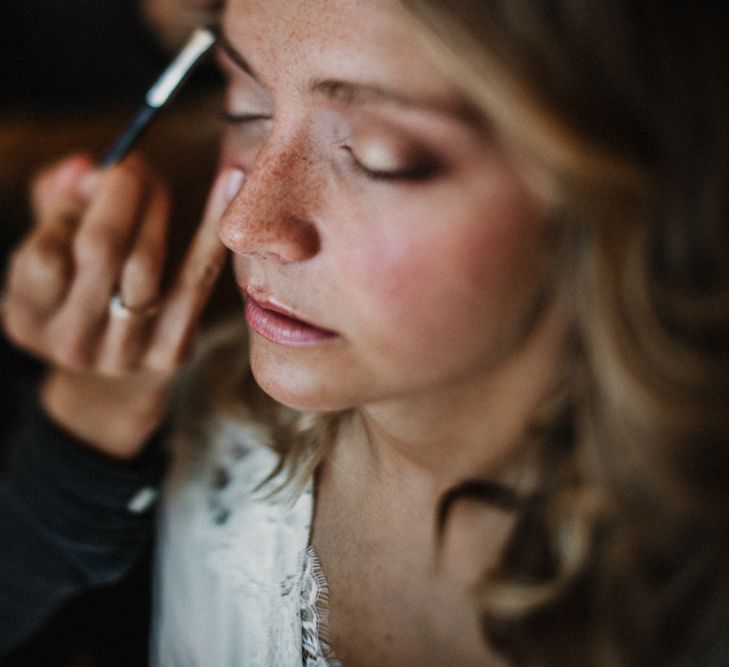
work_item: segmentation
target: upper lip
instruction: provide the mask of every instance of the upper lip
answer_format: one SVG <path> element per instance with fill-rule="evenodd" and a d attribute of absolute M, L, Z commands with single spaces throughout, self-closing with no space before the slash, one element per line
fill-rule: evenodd
<path fill-rule="evenodd" d="M 244 285 L 240 287 L 248 299 L 250 298 L 263 307 L 292 319 L 297 320 L 310 327 L 333 333 L 335 333 L 307 319 L 296 314 L 295 310 L 288 306 L 283 304 L 274 297 L 264 292 L 259 288 Z"/>

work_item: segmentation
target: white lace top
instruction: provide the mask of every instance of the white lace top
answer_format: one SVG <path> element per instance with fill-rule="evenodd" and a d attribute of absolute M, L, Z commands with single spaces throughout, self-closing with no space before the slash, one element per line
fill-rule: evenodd
<path fill-rule="evenodd" d="M 256 428 L 221 419 L 212 424 L 202 447 L 197 436 L 175 444 L 175 460 L 161 506 L 151 658 L 152 665 L 182 667 L 332 667 L 340 664 L 328 650 L 326 631 L 327 586 L 316 555 L 309 542 L 313 508 L 312 483 L 292 504 L 279 497 L 265 497 L 276 486 L 277 478 L 257 489 L 276 464 L 277 456 L 265 445 L 265 434 Z"/>

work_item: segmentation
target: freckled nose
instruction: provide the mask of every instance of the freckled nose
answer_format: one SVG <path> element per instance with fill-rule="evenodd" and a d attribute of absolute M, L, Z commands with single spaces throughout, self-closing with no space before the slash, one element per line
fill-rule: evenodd
<path fill-rule="evenodd" d="M 320 237 L 315 224 L 299 213 L 311 199 L 309 191 L 303 196 L 302 183 L 280 163 L 275 164 L 272 159 L 257 163 L 233 198 L 219 224 L 219 235 L 223 243 L 236 254 L 252 256 L 283 262 L 300 262 L 311 258 L 317 254 L 320 248 Z M 292 166 L 290 159 L 285 166 Z"/>
<path fill-rule="evenodd" d="M 261 216 L 245 210 L 245 205 L 234 201 L 221 220 L 219 227 L 219 234 L 223 243 L 236 254 L 268 258 L 283 262 L 294 262 L 307 260 L 316 255 L 320 246 L 319 235 L 314 225 L 299 218 L 277 212 L 275 219 L 272 215 Z"/>

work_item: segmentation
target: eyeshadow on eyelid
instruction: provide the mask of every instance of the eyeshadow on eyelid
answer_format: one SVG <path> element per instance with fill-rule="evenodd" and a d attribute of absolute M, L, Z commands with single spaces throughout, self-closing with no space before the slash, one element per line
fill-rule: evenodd
<path fill-rule="evenodd" d="M 368 168 L 385 171 L 399 168 L 405 160 L 405 156 L 402 151 L 395 150 L 394 148 L 381 141 L 372 140 L 362 142 L 358 152 L 361 160 L 366 164 Z"/>
<path fill-rule="evenodd" d="M 435 159 L 434 153 L 423 144 L 413 138 L 407 140 L 401 133 L 398 137 L 390 133 L 385 136 L 369 132 L 363 132 L 353 138 L 352 147 L 357 157 L 365 167 L 374 171 L 398 171 L 411 168 L 415 164 L 432 163 Z"/>

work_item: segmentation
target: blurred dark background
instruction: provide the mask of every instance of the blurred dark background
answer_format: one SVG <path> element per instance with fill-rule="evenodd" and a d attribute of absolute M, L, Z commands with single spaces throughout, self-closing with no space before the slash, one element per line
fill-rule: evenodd
<path fill-rule="evenodd" d="M 21 111 L 29 105 L 33 107 L 50 105 L 78 109 L 79 105 L 94 106 L 127 99 L 142 92 L 166 59 L 150 27 L 145 25 L 136 2 L 131 0 L 4 0 L 0 6 L 0 48 L 2 67 L 0 100 L 6 109 Z"/>
<path fill-rule="evenodd" d="M 105 133 L 123 109 L 139 99 L 165 61 L 166 55 L 141 17 L 137 3 L 132 0 L 4 0 L 0 5 L 0 202 L 0 239 L 4 257 L 26 226 L 25 196 L 27 180 L 39 166 L 71 150 L 96 149 Z"/>
<path fill-rule="evenodd" d="M 169 47 L 162 47 L 156 31 L 146 24 L 136 0 L 1 0 L 0 5 L 0 269 L 4 275 L 9 254 L 30 226 L 27 196 L 29 183 L 36 170 L 70 153 L 83 150 L 97 156 L 111 142 L 141 102 L 145 91 L 170 59 Z M 149 562 L 144 563 L 125 583 L 73 601 L 29 644 L 0 662 L 4 665 L 60 665 L 78 667 L 94 665 L 142 665 L 146 663 Z M 201 214 L 215 167 L 218 132 L 218 79 L 211 66 L 202 69 L 163 115 L 152 124 L 140 147 L 171 186 L 174 200 L 171 253 L 179 258 Z M 34 397 L 43 366 L 17 350 L 0 333 L 0 406 L 0 475 L 9 435 Z M 210 321 L 223 314 L 235 298 L 232 281 L 225 276 L 205 318 Z M 0 568 L 2 564 L 2 537 L 0 533 Z"/>
<path fill-rule="evenodd" d="M 29 227 L 28 188 L 34 172 L 71 152 L 83 151 L 99 156 L 121 130 L 141 102 L 145 93 L 172 56 L 160 43 L 154 29 L 146 24 L 136 0 L 2 0 L 0 7 L 0 269 L 4 274 L 9 254 Z M 200 69 L 175 101 L 153 123 L 139 146 L 173 190 L 174 216 L 171 256 L 179 258 L 200 215 L 214 171 L 219 123 L 217 114 L 219 81 L 211 65 Z M 5 381 L 0 384 L 0 395 L 4 415 L 0 420 L 0 431 L 12 425 L 18 399 L 26 395 L 16 387 L 36 365 L 10 349 L 4 337 L 0 342 L 0 361 Z M 209 310 L 220 313 L 233 292 L 222 285 Z"/>

